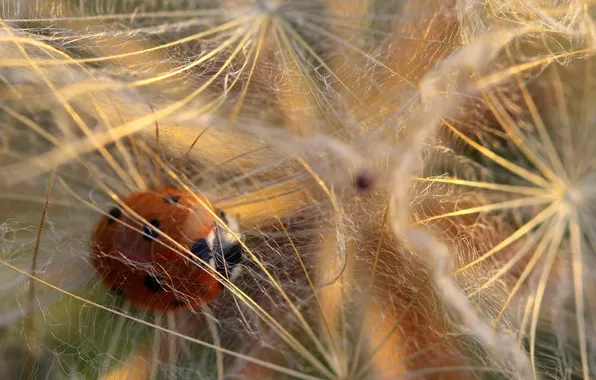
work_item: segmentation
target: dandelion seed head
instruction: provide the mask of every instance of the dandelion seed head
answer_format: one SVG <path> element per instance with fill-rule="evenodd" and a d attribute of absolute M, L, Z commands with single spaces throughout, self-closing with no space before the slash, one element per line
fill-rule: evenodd
<path fill-rule="evenodd" d="M 54 0 L 27 4 L 11 1 L 3 5 L 0 41 L 0 192 L 2 323 L 25 350 L 40 342 L 36 358 L 65 376 L 204 378 L 478 378 L 492 373 L 510 379 L 553 373 L 555 378 L 593 373 L 592 293 L 593 217 L 590 90 L 592 70 L 577 63 L 592 56 L 590 10 L 573 3 L 403 1 L 222 1 L 172 2 L 94 1 L 77 4 Z M 90 264 L 90 235 L 97 220 L 131 219 L 123 232 L 137 231 L 147 244 L 168 241 L 164 220 L 151 215 L 146 221 L 128 214 L 120 202 L 131 194 L 167 186 L 209 201 L 237 220 L 244 239 L 229 252 L 231 261 L 242 251 L 241 274 L 221 277 L 222 293 L 210 303 L 199 303 L 185 292 L 167 287 L 177 268 L 163 268 L 140 281 L 147 289 L 176 296 L 176 313 L 140 309 L 103 283 Z M 203 252 L 196 236 L 186 236 L 188 245 L 163 247 L 168 254 Z M 159 207 L 177 207 L 182 199 L 167 198 Z M 137 261 L 130 270 L 146 271 L 149 265 Z"/>

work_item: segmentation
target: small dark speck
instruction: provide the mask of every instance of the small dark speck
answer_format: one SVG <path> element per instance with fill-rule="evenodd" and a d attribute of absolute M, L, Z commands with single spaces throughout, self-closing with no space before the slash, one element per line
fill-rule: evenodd
<path fill-rule="evenodd" d="M 367 190 L 371 188 L 374 182 L 374 178 L 370 172 L 365 170 L 365 171 L 360 172 L 356 177 L 354 182 L 356 187 L 360 190 Z"/>
<path fill-rule="evenodd" d="M 164 196 L 164 201 L 169 204 L 172 205 L 176 204 L 178 203 L 180 198 L 179 195 L 169 195 L 165 197 Z"/>
<path fill-rule="evenodd" d="M 108 219 L 108 224 L 109 224 L 113 223 L 115 219 L 118 219 L 121 215 L 122 213 L 120 208 L 119 207 L 115 207 L 109 210 L 109 212 L 110 217 Z"/>
<path fill-rule="evenodd" d="M 150 291 L 154 293 L 156 293 L 160 292 L 164 290 L 159 278 L 157 276 L 150 274 L 149 274 L 145 277 L 144 284 L 145 288 Z"/>
<path fill-rule="evenodd" d="M 152 226 L 146 225 L 143 228 L 144 236 L 142 237 L 146 240 L 151 240 L 157 238 L 159 234 L 158 231 L 160 224 L 159 220 L 155 219 L 152 219 L 148 221 Z"/>

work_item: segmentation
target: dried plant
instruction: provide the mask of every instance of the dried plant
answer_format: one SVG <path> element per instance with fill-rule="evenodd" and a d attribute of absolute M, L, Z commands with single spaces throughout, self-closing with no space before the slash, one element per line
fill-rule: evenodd
<path fill-rule="evenodd" d="M 349 1 L 323 0 L 22 1 L 8 0 L 2 5 L 0 24 L 0 274 L 4 359 L 0 369 L 7 378 L 65 378 L 346 379 L 589 378 L 596 373 L 594 280 L 591 275 L 596 239 L 593 217 L 594 140 L 592 133 L 593 36 L 592 5 L 573 1 Z M 216 276 L 225 289 L 215 301 L 177 311 L 149 311 L 108 289 L 90 264 L 92 228 L 117 205 L 132 221 L 124 227 L 141 232 L 148 221 L 125 206 L 129 194 L 163 188 L 179 188 L 197 199 L 205 199 L 240 220 L 244 252 L 243 273 L 232 281 L 197 261 L 191 264 Z M 175 256 L 193 256 L 188 248 L 162 233 L 155 242 Z"/>

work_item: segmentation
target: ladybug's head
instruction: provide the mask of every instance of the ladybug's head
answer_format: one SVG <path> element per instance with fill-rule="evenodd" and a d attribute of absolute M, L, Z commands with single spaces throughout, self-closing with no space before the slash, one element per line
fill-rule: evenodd
<path fill-rule="evenodd" d="M 231 217 L 222 211 L 218 211 L 219 218 L 224 221 L 228 228 L 218 223 L 215 228 L 208 236 L 207 241 L 211 249 L 212 255 L 209 264 L 222 275 L 231 280 L 238 276 L 240 272 L 240 264 L 243 258 L 243 247 L 238 239 L 241 238 L 239 225 L 237 220 Z"/>

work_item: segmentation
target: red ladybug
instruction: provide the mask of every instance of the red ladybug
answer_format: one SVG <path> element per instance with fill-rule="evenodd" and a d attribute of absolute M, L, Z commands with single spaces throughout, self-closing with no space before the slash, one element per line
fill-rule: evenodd
<path fill-rule="evenodd" d="M 204 206 L 210 204 L 202 197 L 203 205 L 195 195 L 172 187 L 134 193 L 121 201 L 126 207 L 114 207 L 97 224 L 91 238 L 91 262 L 105 284 L 137 306 L 150 310 L 171 311 L 190 307 L 212 300 L 221 292 L 222 286 L 215 275 L 207 269 L 206 264 L 230 279 L 237 273 L 242 257 L 242 248 L 237 239 L 222 226 Z M 232 231 L 238 233 L 238 223 L 223 212 L 218 213 Z M 193 255 L 176 246 L 172 240 L 189 250 Z"/>

